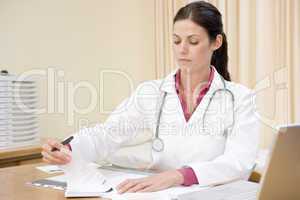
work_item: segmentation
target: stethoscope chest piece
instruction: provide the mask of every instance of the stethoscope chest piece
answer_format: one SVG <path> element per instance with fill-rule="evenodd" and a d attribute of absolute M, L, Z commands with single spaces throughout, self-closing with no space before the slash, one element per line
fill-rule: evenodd
<path fill-rule="evenodd" d="M 152 143 L 152 149 L 157 152 L 162 152 L 164 149 L 164 143 L 162 139 L 160 138 L 155 138 Z"/>

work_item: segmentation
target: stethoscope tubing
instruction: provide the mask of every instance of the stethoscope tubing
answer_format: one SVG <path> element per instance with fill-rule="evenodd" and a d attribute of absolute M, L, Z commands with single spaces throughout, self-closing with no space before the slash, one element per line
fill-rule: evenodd
<path fill-rule="evenodd" d="M 228 131 L 228 129 L 233 127 L 235 123 L 234 103 L 235 101 L 233 93 L 226 87 L 226 85 L 225 81 L 223 77 L 221 77 L 222 82 L 224 87 L 213 92 L 213 93 L 210 98 L 207 106 L 203 114 L 202 123 L 202 125 L 203 131 L 205 127 L 204 126 L 205 122 L 206 114 L 210 105 L 210 104 L 212 101 L 217 92 L 221 92 L 224 91 L 230 94 L 232 102 L 232 119 L 233 117 L 231 125 L 224 131 L 227 137 Z M 155 137 L 152 142 L 152 149 L 157 152 L 162 152 L 164 149 L 164 144 L 163 140 L 159 137 L 159 129 L 161 117 L 162 112 L 165 101 L 167 94 L 167 92 L 164 92 L 160 107 L 157 120 L 155 133 Z"/>

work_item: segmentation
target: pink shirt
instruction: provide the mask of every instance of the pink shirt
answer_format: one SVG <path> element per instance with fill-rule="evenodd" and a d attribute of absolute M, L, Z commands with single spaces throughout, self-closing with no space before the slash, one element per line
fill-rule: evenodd
<path fill-rule="evenodd" d="M 192 113 L 189 113 L 188 110 L 187 104 L 183 95 L 179 93 L 180 84 L 180 71 L 179 69 L 175 75 L 175 85 L 176 91 L 180 100 L 184 115 L 184 116 L 187 122 L 188 121 L 197 107 L 200 103 L 203 98 L 209 89 L 213 79 L 214 75 L 214 69 L 212 66 L 211 69 L 208 82 L 204 85 L 200 91 L 198 96 L 197 97 L 196 105 Z M 191 167 L 186 167 L 188 168 L 182 168 L 177 170 L 183 175 L 184 179 L 184 181 L 182 185 L 187 186 L 188 186 L 199 183 L 194 171 Z"/>

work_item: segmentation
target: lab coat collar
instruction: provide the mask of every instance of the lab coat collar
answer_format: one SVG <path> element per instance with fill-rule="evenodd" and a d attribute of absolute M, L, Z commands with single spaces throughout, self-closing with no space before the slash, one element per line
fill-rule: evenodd
<path fill-rule="evenodd" d="M 175 80 L 174 76 L 179 68 L 177 68 L 174 70 L 169 74 L 166 77 L 162 82 L 160 88 L 161 91 L 163 92 L 172 93 L 176 93 Z M 215 71 L 214 73 L 214 77 L 212 82 L 210 88 L 207 93 L 209 94 L 214 92 L 214 91 L 219 89 L 224 88 L 224 87 L 221 75 L 218 73 L 214 66 L 211 67 L 213 67 Z"/>
<path fill-rule="evenodd" d="M 161 84 L 160 86 L 160 90 L 163 92 L 172 93 L 176 93 L 175 82 L 175 75 L 179 68 L 177 68 L 174 70 L 163 79 Z"/>

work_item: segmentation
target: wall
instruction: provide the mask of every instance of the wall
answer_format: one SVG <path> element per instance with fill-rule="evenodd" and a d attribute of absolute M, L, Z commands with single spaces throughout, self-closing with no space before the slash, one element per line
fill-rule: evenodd
<path fill-rule="evenodd" d="M 24 1 L 10 0 L 0 0 L 0 69 L 6 69 L 15 74 L 41 74 L 32 76 L 38 81 L 41 107 L 47 110 L 40 115 L 40 125 L 41 135 L 47 137 L 57 137 L 61 138 L 77 130 L 81 126 L 104 121 L 110 111 L 131 93 L 131 88 L 135 88 L 141 81 L 155 78 L 155 10 L 155 1 L 143 0 L 116 0 L 112 1 L 98 0 L 85 1 L 81 0 L 53 0 L 49 1 L 29 0 Z"/>

